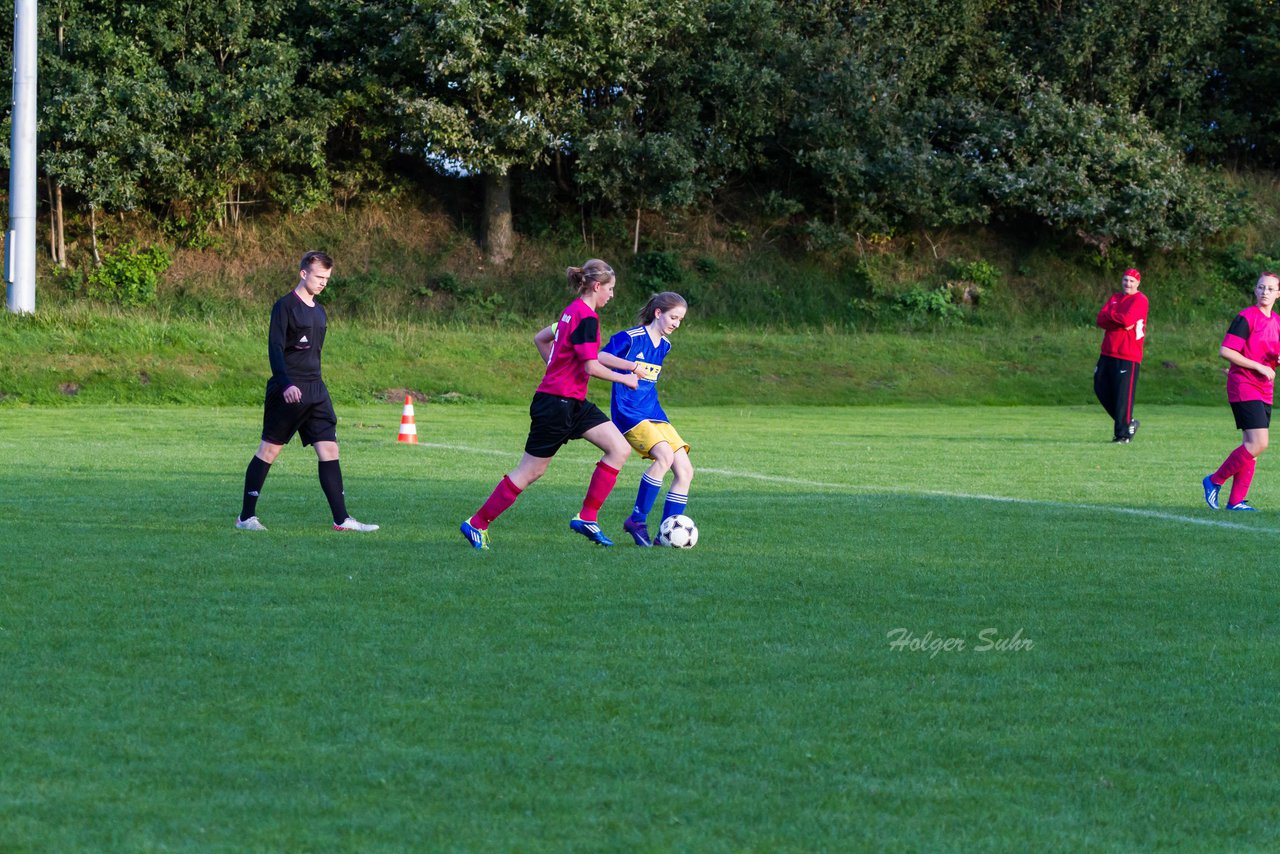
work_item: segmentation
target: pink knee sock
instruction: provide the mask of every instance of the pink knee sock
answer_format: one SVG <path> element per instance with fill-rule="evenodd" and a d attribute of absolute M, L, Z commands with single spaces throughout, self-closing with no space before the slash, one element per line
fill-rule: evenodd
<path fill-rule="evenodd" d="M 1243 501 L 1247 498 L 1256 465 L 1256 458 L 1246 454 L 1247 459 L 1234 475 L 1229 500 L 1229 506 L 1237 504 Z"/>
<path fill-rule="evenodd" d="M 1212 482 L 1220 486 L 1233 476 L 1246 464 L 1246 460 L 1254 460 L 1243 444 L 1232 451 L 1217 470 L 1209 477 Z"/>
<path fill-rule="evenodd" d="M 593 522 L 598 520 L 598 511 L 614 487 L 619 471 L 602 461 L 598 462 L 592 475 L 579 517 L 584 520 Z"/>
<path fill-rule="evenodd" d="M 514 503 L 522 491 L 505 475 L 486 501 L 473 517 L 469 521 L 472 526 L 481 530 L 487 530 L 491 522 L 503 513 Z"/>

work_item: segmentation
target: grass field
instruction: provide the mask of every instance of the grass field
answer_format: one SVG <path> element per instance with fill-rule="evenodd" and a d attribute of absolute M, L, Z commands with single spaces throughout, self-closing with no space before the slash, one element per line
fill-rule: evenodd
<path fill-rule="evenodd" d="M 1091 373 L 1098 356 L 1099 331 L 1092 323 L 996 325 L 852 333 L 835 329 L 802 331 L 743 327 L 723 328 L 696 315 L 676 334 L 671 376 L 663 379 L 663 401 L 674 406 L 735 406 L 746 400 L 792 405 L 1093 405 Z M 105 312 L 79 305 L 30 317 L 0 313 L 0 406 L 162 405 L 259 406 L 266 376 L 265 345 L 267 310 L 194 317 L 166 312 Z M 408 390 L 423 398 L 525 406 L 544 369 L 531 340 L 548 317 L 531 317 L 514 324 L 468 325 L 394 321 L 353 323 L 335 316 L 325 348 L 325 378 L 337 400 L 370 402 L 392 399 Z M 1173 325 L 1153 315 L 1142 372 L 1140 404 L 1221 405 L 1225 363 L 1217 353 L 1226 322 Z M 630 315 L 620 311 L 604 325 L 607 335 L 630 324 Z"/>
<path fill-rule="evenodd" d="M 693 551 L 594 548 L 567 531 L 595 457 L 577 442 L 493 529 L 493 551 L 472 552 L 456 529 L 516 460 L 528 421 L 521 406 L 418 405 L 419 446 L 396 443 L 400 407 L 339 404 L 348 503 L 355 516 L 384 526 L 372 535 L 331 533 L 312 454 L 293 444 L 279 458 L 258 507 L 268 533 L 235 532 L 231 526 L 260 417 L 257 408 L 8 407 L 0 409 L 0 722 L 0 850 L 551 850 L 1275 850 L 1280 844 L 1275 727 L 1280 624 L 1274 554 L 1280 527 L 1280 458 L 1261 459 L 1252 498 L 1260 514 L 1211 513 L 1202 503 L 1198 482 L 1237 442 L 1226 407 L 1145 406 L 1136 443 L 1111 446 L 1107 419 L 1096 407 L 922 408 L 693 407 L 675 412 L 699 467 L 689 507 L 703 538 Z M 617 535 L 643 466 L 631 460 L 601 518 Z"/>

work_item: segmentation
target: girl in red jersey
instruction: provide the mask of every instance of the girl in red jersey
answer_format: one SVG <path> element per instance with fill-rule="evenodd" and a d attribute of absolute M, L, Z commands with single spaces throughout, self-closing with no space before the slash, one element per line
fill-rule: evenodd
<path fill-rule="evenodd" d="M 1094 394 L 1114 421 L 1113 443 L 1130 443 L 1140 423 L 1132 416 L 1140 365 L 1145 341 L 1148 310 L 1148 298 L 1139 292 L 1141 277 L 1139 270 L 1129 269 L 1123 273 L 1121 291 L 1112 295 L 1098 313 L 1096 324 L 1105 330 L 1099 359 L 1094 374 Z"/>
<path fill-rule="evenodd" d="M 1227 394 L 1238 429 L 1243 430 L 1243 443 L 1231 453 L 1217 470 L 1203 479 L 1204 499 L 1211 509 L 1219 509 L 1219 489 L 1231 478 L 1232 483 L 1227 510 L 1255 511 L 1246 500 L 1258 456 L 1267 449 L 1277 361 L 1280 357 L 1280 318 L 1273 313 L 1273 307 L 1280 294 L 1280 276 L 1270 271 L 1260 275 L 1255 288 L 1255 304 L 1240 313 L 1231 324 L 1220 349 L 1220 355 L 1230 363 L 1227 382 Z"/>
<path fill-rule="evenodd" d="M 579 514 L 569 522 L 570 529 L 603 546 L 614 545 L 598 527 L 598 511 L 615 484 L 618 473 L 631 451 L 628 441 L 598 407 L 585 399 L 589 376 L 637 388 L 637 365 L 599 351 L 600 335 L 597 311 L 613 298 L 616 278 L 613 269 L 605 262 L 593 258 L 581 267 L 567 268 L 567 279 L 578 296 L 562 311 L 558 322 L 539 331 L 533 340 L 548 367 L 530 406 L 531 425 L 522 459 L 515 469 L 504 477 L 476 513 L 461 524 L 460 531 L 474 549 L 489 549 L 488 525 L 514 503 L 523 490 L 543 475 L 557 450 L 572 439 L 584 438 L 605 452 L 594 471 Z M 631 372 L 621 375 L 610 368 Z"/>

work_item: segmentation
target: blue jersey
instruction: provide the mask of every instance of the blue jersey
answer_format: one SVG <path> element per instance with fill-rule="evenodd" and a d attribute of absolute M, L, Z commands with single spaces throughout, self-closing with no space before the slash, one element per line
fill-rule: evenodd
<path fill-rule="evenodd" d="M 656 387 L 665 357 L 671 348 L 670 342 L 664 335 L 655 347 L 645 327 L 639 326 L 616 333 L 604 347 L 604 351 L 623 359 L 636 362 L 644 371 L 639 375 L 637 389 L 633 390 L 619 383 L 611 383 L 611 419 L 621 432 L 625 433 L 639 423 L 646 420 L 670 422 L 658 400 Z"/>

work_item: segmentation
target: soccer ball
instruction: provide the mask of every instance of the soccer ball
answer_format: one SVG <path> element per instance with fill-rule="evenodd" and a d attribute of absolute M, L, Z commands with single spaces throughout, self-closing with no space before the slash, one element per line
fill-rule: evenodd
<path fill-rule="evenodd" d="M 690 517 L 683 515 L 673 515 L 663 520 L 660 526 L 658 541 L 660 545 L 668 546 L 685 549 L 693 547 L 697 544 L 699 533 L 695 523 Z"/>

